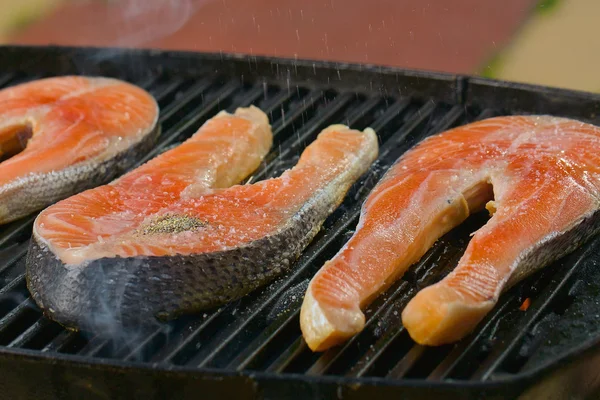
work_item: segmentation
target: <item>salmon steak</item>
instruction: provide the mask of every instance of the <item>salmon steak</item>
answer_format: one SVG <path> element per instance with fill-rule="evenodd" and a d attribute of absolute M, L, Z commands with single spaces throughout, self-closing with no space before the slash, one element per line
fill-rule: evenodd
<path fill-rule="evenodd" d="M 600 128 L 574 120 L 547 116 L 502 116 L 464 125 L 425 139 L 406 153 L 391 167 L 364 202 L 356 231 L 342 249 L 318 271 L 308 286 L 301 310 L 300 323 L 305 340 L 312 351 L 322 351 L 345 341 L 363 329 L 365 323 L 364 308 L 425 254 L 440 237 L 464 221 L 470 214 L 487 209 L 492 216 L 485 225 L 475 232 L 455 269 L 441 281 L 419 291 L 402 312 L 402 322 L 413 340 L 419 344 L 434 346 L 455 342 L 469 334 L 495 305 L 501 293 L 524 278 L 577 248 L 599 231 L 600 183 Z"/>
<path fill-rule="evenodd" d="M 145 155 L 154 145 L 159 133 L 158 117 L 159 109 L 155 99 L 144 90 L 136 86 L 116 79 L 93 77 L 67 76 L 37 80 L 0 90 L 0 224 L 7 223 L 30 214 L 71 195 L 93 187 L 107 183 L 129 169 Z"/>
<path fill-rule="evenodd" d="M 251 184 L 237 184 L 259 166 L 272 144 L 272 135 L 267 116 L 257 108 L 238 109 L 234 115 L 222 113 L 205 123 L 192 138 L 109 184 L 74 196 L 44 210 L 35 222 L 32 244 L 27 259 L 28 286 L 33 297 L 49 317 L 68 327 L 98 330 L 112 324 L 119 326 L 140 326 L 217 306 L 242 297 L 286 271 L 320 229 L 325 219 L 341 202 L 350 186 L 366 171 L 377 156 L 377 138 L 372 130 L 358 131 L 339 125 L 328 127 L 305 149 L 296 165 L 279 177 Z"/>

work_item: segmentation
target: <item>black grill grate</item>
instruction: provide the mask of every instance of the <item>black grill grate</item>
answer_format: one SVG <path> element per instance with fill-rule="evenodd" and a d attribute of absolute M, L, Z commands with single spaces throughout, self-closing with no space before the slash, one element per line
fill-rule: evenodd
<path fill-rule="evenodd" d="M 228 305 L 163 325 L 149 335 L 121 340 L 108 340 L 85 333 L 69 332 L 45 318 L 30 298 L 25 284 L 24 261 L 34 216 L 0 227 L 0 346 L 12 349 L 25 349 L 48 354 L 76 355 L 88 361 L 103 360 L 147 365 L 160 369 L 182 367 L 212 371 L 262 372 L 276 376 L 331 376 L 357 378 L 383 377 L 385 382 L 480 382 L 524 375 L 557 356 L 550 338 L 557 321 L 568 327 L 569 320 L 576 325 L 579 314 L 569 312 L 575 307 L 600 314 L 600 286 L 590 281 L 589 275 L 600 248 L 596 240 L 510 290 L 472 335 L 455 345 L 429 348 L 414 344 L 400 323 L 401 310 L 418 289 L 437 281 L 453 268 L 468 242 L 469 234 L 485 222 L 485 215 L 476 215 L 438 241 L 426 255 L 366 310 L 367 322 L 365 330 L 342 346 L 317 354 L 310 352 L 301 337 L 298 320 L 303 294 L 310 278 L 349 238 L 357 222 L 361 203 L 389 166 L 410 147 L 427 136 L 474 120 L 518 112 L 540 112 L 545 106 L 537 100 L 531 105 L 512 105 L 509 109 L 490 106 L 488 89 L 465 89 L 465 82 L 458 80 L 466 95 L 455 102 L 430 96 L 411 96 L 409 90 L 354 91 L 298 78 L 233 79 L 227 75 L 219 76 L 208 68 L 188 76 L 179 77 L 171 72 L 146 74 L 141 78 L 115 75 L 148 89 L 160 103 L 162 131 L 158 146 L 146 156 L 145 161 L 188 138 L 206 120 L 222 109 L 233 111 L 236 107 L 254 104 L 268 113 L 273 127 L 274 145 L 266 160 L 250 179 L 254 181 L 275 176 L 294 165 L 305 146 L 312 141 L 320 130 L 333 123 L 346 123 L 359 130 L 371 125 L 380 138 L 380 157 L 370 171 L 353 186 L 341 207 L 328 218 L 323 229 L 296 263 L 291 272 L 261 290 Z M 48 75 L 0 74 L 0 84 L 4 87 Z M 561 339 L 568 350 L 583 340 L 575 335 Z M 525 298 L 531 298 L 531 307 L 525 312 L 518 309 Z M 483 93 L 488 99 L 480 105 L 474 94 Z M 586 331 L 588 335 L 600 335 L 600 325 L 596 331 Z M 545 349 L 547 358 L 536 359 Z M 558 103 L 550 101 L 549 112 Z M 589 120 L 594 114 L 578 116 Z"/>

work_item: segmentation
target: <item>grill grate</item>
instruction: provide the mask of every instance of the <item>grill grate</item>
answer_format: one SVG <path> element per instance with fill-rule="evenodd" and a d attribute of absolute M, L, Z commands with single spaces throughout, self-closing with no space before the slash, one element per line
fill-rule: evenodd
<path fill-rule="evenodd" d="M 548 349 L 549 358 L 531 362 L 533 355 L 553 344 L 545 340 L 558 320 L 567 318 L 570 309 L 578 304 L 578 291 L 600 289 L 583 274 L 590 269 L 585 265 L 595 262 L 599 245 L 596 240 L 511 289 L 471 336 L 454 345 L 428 348 L 414 344 L 401 324 L 401 310 L 417 290 L 439 280 L 453 268 L 468 242 L 469 234 L 484 223 L 487 217 L 481 214 L 474 216 L 439 240 L 429 252 L 366 310 L 367 322 L 364 330 L 342 346 L 317 354 L 310 352 L 301 337 L 298 320 L 303 293 L 311 277 L 348 240 L 358 220 L 361 203 L 392 163 L 413 145 L 427 136 L 465 123 L 498 115 L 520 112 L 539 112 L 539 105 L 505 110 L 477 100 L 476 95 L 490 96 L 483 90 L 467 89 L 465 98 L 455 102 L 429 97 L 394 94 L 390 91 L 354 91 L 303 80 L 257 79 L 235 80 L 206 69 L 191 77 L 160 73 L 137 79 L 117 75 L 149 90 L 160 104 L 162 132 L 157 146 L 143 160 L 144 162 L 190 137 L 202 123 L 222 109 L 233 111 L 236 107 L 254 104 L 268 113 L 273 128 L 274 144 L 265 161 L 250 179 L 254 181 L 274 177 L 295 164 L 299 155 L 320 130 L 333 123 L 346 123 L 359 130 L 371 125 L 380 139 L 380 156 L 376 163 L 352 188 L 341 206 L 326 221 L 322 230 L 297 261 L 291 272 L 262 289 L 228 305 L 163 325 L 147 335 L 119 340 L 108 340 L 85 333 L 69 332 L 45 318 L 30 298 L 25 284 L 24 261 L 34 215 L 4 226 L 0 231 L 0 346 L 49 354 L 75 355 L 90 360 L 105 359 L 128 363 L 142 363 L 159 368 L 183 367 L 211 371 L 253 371 L 281 375 L 314 377 L 381 378 L 396 382 L 480 382 L 523 375 L 557 355 Z M 0 74 L 0 85 L 5 87 L 46 75 Z M 532 302 L 527 312 L 518 311 L 518 307 L 528 296 Z M 585 304 L 589 312 L 600 313 L 596 300 Z M 581 339 L 571 338 L 570 347 L 574 346 Z"/>

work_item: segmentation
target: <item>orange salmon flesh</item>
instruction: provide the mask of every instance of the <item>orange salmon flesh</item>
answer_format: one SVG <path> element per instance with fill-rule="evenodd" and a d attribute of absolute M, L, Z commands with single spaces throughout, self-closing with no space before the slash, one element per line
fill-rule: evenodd
<path fill-rule="evenodd" d="M 123 172 L 144 154 L 152 145 L 158 133 L 157 125 L 159 110 L 154 98 L 141 88 L 115 79 L 68 76 L 42 79 L 0 90 L 0 223 L 10 222 L 87 188 L 106 183 Z"/>
<path fill-rule="evenodd" d="M 222 112 L 208 121 L 188 140 L 109 184 L 85 191 L 48 207 L 35 219 L 32 240 L 26 263 L 28 287 L 34 299 L 49 317 L 67 326 L 76 327 L 121 323 L 138 325 L 150 322 L 155 318 L 166 319 L 212 307 L 240 298 L 292 268 L 294 262 L 317 234 L 326 218 L 339 206 L 350 188 L 369 168 L 378 155 L 378 139 L 372 128 L 359 131 L 343 125 L 331 125 L 319 133 L 317 137 L 302 153 L 296 165 L 278 177 L 243 185 L 237 184 L 257 169 L 272 145 L 272 132 L 266 114 L 255 107 L 236 110 L 234 115 Z"/>
<path fill-rule="evenodd" d="M 420 291 L 402 311 L 402 322 L 412 338 L 419 344 L 435 346 L 454 342 L 468 335 L 494 306 L 502 292 L 525 277 L 574 249 L 598 231 L 597 213 L 600 200 L 600 128 L 574 120 L 544 116 L 509 116 L 489 119 L 459 127 L 428 138 L 409 151 L 394 164 L 365 201 L 355 233 L 339 252 L 318 271 L 309 284 L 301 310 L 300 322 L 304 338 L 312 351 L 321 351 L 344 342 L 363 329 L 366 320 L 362 310 L 379 294 L 400 277 L 443 235 L 464 221 L 470 214 L 487 208 L 492 215 L 487 224 L 474 233 L 466 250 L 453 272 L 439 282 Z"/>
<path fill-rule="evenodd" d="M 225 188 L 238 183 L 258 167 L 272 145 L 272 135 L 267 116 L 256 107 L 238 109 L 234 115 L 222 112 L 207 122 L 189 139 L 181 145 L 164 153 L 107 185 L 92 189 L 66 199 L 42 211 L 36 220 L 34 227 L 34 234 L 46 241 L 54 252 L 67 264 L 78 264 L 88 259 L 108 256 L 163 255 L 197 250 L 198 240 L 190 240 L 196 228 L 207 225 L 208 219 L 213 218 L 222 224 L 224 217 L 236 221 L 236 215 L 225 216 L 218 211 L 229 199 L 219 197 L 217 201 L 202 201 L 204 195 L 210 194 L 213 189 Z M 220 232 L 219 237 L 211 236 L 207 239 L 202 250 L 224 244 L 228 239 L 228 232 Z M 263 218 L 257 215 L 254 224 Z M 210 227 L 218 224 L 210 220 Z"/>

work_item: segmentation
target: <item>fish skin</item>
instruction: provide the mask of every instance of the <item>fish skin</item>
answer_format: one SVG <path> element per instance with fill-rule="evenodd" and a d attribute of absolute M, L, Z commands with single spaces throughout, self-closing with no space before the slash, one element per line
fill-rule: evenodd
<path fill-rule="evenodd" d="M 289 269 L 292 263 L 319 231 L 322 223 L 330 211 L 332 199 L 321 197 L 297 213 L 288 223 L 273 234 L 243 246 L 224 251 L 191 255 L 180 255 L 157 257 L 102 258 L 92 261 L 83 268 L 75 270 L 61 262 L 45 245 L 34 237 L 27 258 L 27 284 L 33 298 L 48 317 L 72 329 L 86 329 L 101 331 L 112 326 L 142 326 L 154 323 L 153 318 L 168 320 L 187 314 L 218 306 L 237 299 L 266 284 Z"/>
<path fill-rule="evenodd" d="M 67 76 L 56 78 L 47 78 L 16 86 L 0 91 L 0 102 L 7 98 L 9 102 L 18 100 L 20 91 L 34 90 L 44 91 L 43 85 L 65 86 L 65 98 L 55 98 L 53 105 L 42 93 L 39 105 L 34 102 L 30 108 L 0 111 L 0 126 L 4 117 L 10 121 L 16 119 L 25 121 L 34 125 L 34 139 L 37 130 L 44 130 L 44 119 L 51 112 L 61 107 L 60 101 L 72 100 L 67 97 L 72 94 L 68 89 L 78 88 L 77 84 L 82 85 L 86 84 L 96 89 L 122 85 L 132 89 L 153 107 L 153 117 L 147 121 L 146 126 L 140 126 L 141 131 L 131 134 L 124 132 L 125 137 L 136 135 L 128 147 L 111 152 L 109 148 L 100 147 L 96 153 L 77 161 L 65 164 L 57 169 L 45 169 L 29 172 L 26 168 L 19 174 L 8 181 L 3 181 L 0 185 L 0 224 L 8 223 L 28 215 L 62 199 L 79 192 L 108 182 L 125 172 L 153 148 L 162 130 L 158 122 L 159 108 L 154 98 L 144 90 L 134 85 L 116 79 L 100 77 L 78 77 Z M 0 164 L 0 175 L 4 173 L 16 159 L 27 156 L 27 147 L 22 152 Z M 94 91 L 79 94 L 84 98 Z M 70 147 L 76 147 L 80 143 L 70 143 Z M 33 159 L 30 163 L 33 167 L 37 161 Z M 70 117 L 65 110 L 65 119 Z M 41 89 L 31 89 L 38 86 Z M 137 110 L 127 109 L 132 112 Z M 120 110 L 124 113 L 129 111 Z"/>
<path fill-rule="evenodd" d="M 412 299 L 404 309 L 402 315 L 403 323 L 413 339 L 420 344 L 430 346 L 438 346 L 455 342 L 467 336 L 496 304 L 498 300 L 498 295 L 494 296 L 487 300 L 474 305 L 455 298 L 455 303 L 450 303 L 447 298 L 435 308 L 431 307 L 432 300 L 422 295 Z M 586 216 L 573 227 L 557 234 L 549 240 L 539 244 L 525 253 L 515 266 L 514 272 L 502 287 L 500 292 L 504 292 L 517 283 L 580 247 L 600 232 L 600 211 L 597 210 Z M 432 285 L 418 292 L 427 294 L 426 289 L 432 290 L 434 296 L 445 291 L 443 284 L 438 286 Z M 439 319 L 435 324 L 424 324 L 423 319 L 432 320 L 431 315 L 437 315 Z M 450 292 L 449 296 L 455 297 L 454 293 Z M 429 310 L 425 314 L 420 310 Z"/>
<path fill-rule="evenodd" d="M 93 258 L 100 258 L 102 250 L 106 256 L 166 255 L 165 254 L 143 253 L 147 247 L 131 254 L 106 247 L 111 240 L 113 245 L 126 239 L 125 251 L 128 243 L 139 244 L 145 239 L 151 238 L 150 247 L 156 247 L 156 236 L 142 234 L 147 228 L 167 214 L 184 214 L 192 212 L 194 203 L 222 188 L 238 183 L 258 167 L 272 146 L 272 134 L 267 115 L 252 105 L 247 108 L 238 108 L 233 115 L 222 111 L 203 124 L 196 133 L 182 144 L 154 158 L 110 183 L 81 193 L 59 202 L 41 212 L 34 222 L 33 233 L 47 242 L 54 253 L 66 264 L 78 265 Z M 180 238 L 179 244 L 190 243 L 188 238 Z M 169 250 L 174 244 L 169 242 L 162 250 Z M 207 217 L 212 218 L 219 215 L 218 210 Z M 187 220 L 201 222 L 193 216 Z M 172 237 L 162 235 L 163 239 Z M 167 222 L 174 222 L 167 217 Z"/>
<path fill-rule="evenodd" d="M 4 224 L 26 216 L 45 207 L 69 196 L 97 186 L 110 181 L 126 172 L 146 154 L 152 150 L 161 132 L 161 126 L 157 126 L 140 141 L 129 148 L 102 162 L 96 162 L 92 161 L 80 163 L 64 169 L 57 173 L 32 174 L 2 187 L 0 191 L 0 224 Z"/>
<path fill-rule="evenodd" d="M 222 250 L 187 254 L 172 254 L 161 256 L 146 255 L 130 257 L 115 256 L 92 259 L 80 265 L 67 265 L 49 247 L 47 242 L 34 233 L 27 259 L 27 284 L 33 298 L 48 317 L 72 329 L 88 329 L 99 331 L 115 326 L 134 326 L 141 327 L 154 324 L 156 319 L 165 320 L 224 304 L 239 298 L 268 283 L 288 270 L 319 231 L 323 222 L 339 205 L 352 184 L 365 172 L 377 157 L 378 147 L 377 137 L 370 128 L 361 134 L 361 146 L 347 155 L 334 178 L 324 186 L 315 188 L 307 200 L 301 204 L 274 229 L 261 237 Z M 338 125 L 324 130 L 303 154 L 308 162 L 318 155 L 316 144 L 335 134 L 332 130 L 349 128 Z M 224 189 L 222 193 L 233 193 L 253 185 L 242 185 Z M 268 185 L 268 180 L 254 185 Z M 347 134 L 357 135 L 357 131 Z"/>
<path fill-rule="evenodd" d="M 472 213 L 487 208 L 493 215 L 486 225 L 475 232 L 457 267 L 441 281 L 418 292 L 402 311 L 402 322 L 413 340 L 422 345 L 435 346 L 455 342 L 470 333 L 496 303 L 501 293 L 531 274 L 572 251 L 600 231 L 600 162 L 591 150 L 600 144 L 600 128 L 577 121 L 547 116 L 493 118 L 453 129 L 426 139 L 410 150 L 394 164 L 374 189 L 363 205 L 358 226 L 353 236 L 332 260 L 328 261 L 310 282 L 301 311 L 301 328 L 308 346 L 314 351 L 322 351 L 345 341 L 363 329 L 365 321 L 362 309 L 424 255 L 438 238 L 462 222 Z"/>
<path fill-rule="evenodd" d="M 186 264 L 179 257 L 101 257 L 96 260 L 73 258 L 55 241 L 52 247 L 52 234 L 56 234 L 56 229 L 45 230 L 54 209 L 60 215 L 64 203 L 67 217 L 76 218 L 94 212 L 93 193 L 115 192 L 125 196 L 138 208 L 131 211 L 139 212 L 139 202 L 149 200 L 151 205 L 165 178 L 179 190 L 181 198 L 190 189 L 200 195 L 207 194 L 216 188 L 237 183 L 258 166 L 272 146 L 272 134 L 267 115 L 255 107 L 237 108 L 234 115 L 222 111 L 203 124 L 194 135 L 179 146 L 163 153 L 110 183 L 65 199 L 41 212 L 34 223 L 32 238 L 26 261 L 26 278 L 29 291 L 46 316 L 73 330 L 82 328 L 110 334 L 118 326 L 125 326 L 119 322 L 131 322 L 135 325 L 155 325 L 149 310 L 162 307 L 164 297 L 155 303 L 146 286 L 161 282 L 168 282 L 176 288 L 178 283 L 189 281 L 189 276 L 181 275 L 182 269 L 174 270 L 180 274 L 172 274 L 169 267 Z M 107 206 L 111 212 L 119 212 L 113 208 L 123 199 L 100 196 L 100 206 Z M 129 280 L 149 278 L 144 284 L 132 286 Z M 227 161 L 236 161 L 235 169 L 228 166 Z M 82 230 L 79 236 L 87 237 L 90 232 Z M 237 128 L 240 124 L 245 127 L 242 133 Z M 67 229 L 74 222 L 67 219 Z M 135 299 L 134 303 L 127 301 L 131 296 Z M 222 155 L 218 161 L 214 159 L 215 155 Z M 178 177 L 185 185 L 178 184 Z M 79 199 L 87 200 L 83 205 Z"/>

